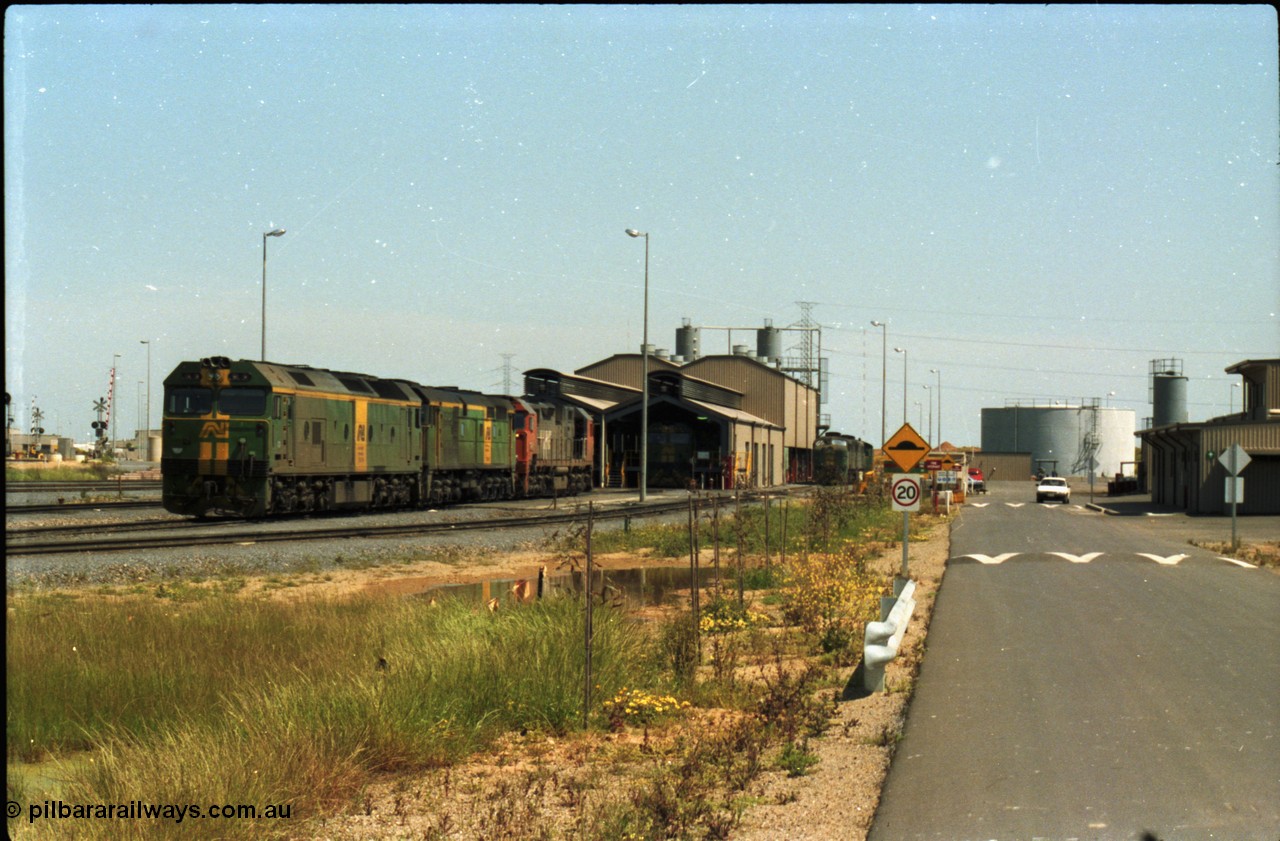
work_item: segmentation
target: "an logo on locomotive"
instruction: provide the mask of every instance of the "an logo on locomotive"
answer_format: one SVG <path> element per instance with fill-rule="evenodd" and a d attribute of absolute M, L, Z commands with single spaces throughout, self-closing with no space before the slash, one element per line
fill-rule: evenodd
<path fill-rule="evenodd" d="M 206 421 L 201 428 L 200 437 L 203 438 L 211 437 L 218 438 L 229 438 L 230 433 L 229 426 L 229 421 Z"/>

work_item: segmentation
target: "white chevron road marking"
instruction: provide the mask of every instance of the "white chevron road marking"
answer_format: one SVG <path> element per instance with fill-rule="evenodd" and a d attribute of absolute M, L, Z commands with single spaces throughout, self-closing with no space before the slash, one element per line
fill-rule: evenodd
<path fill-rule="evenodd" d="M 1257 569 L 1257 566 L 1237 559 L 1219 556 L 1218 560 L 1223 560 L 1241 567 L 1253 569 Z"/>
<path fill-rule="evenodd" d="M 1167 557 L 1146 553 L 1136 553 L 1141 556 L 1157 562 L 1163 565 L 1176 565 L 1182 560 L 1190 556 L 1183 554 L 1179 554 Z"/>
<path fill-rule="evenodd" d="M 1008 506 L 1014 508 L 1019 508 L 1023 507 L 1026 503 L 1004 503 Z"/>
<path fill-rule="evenodd" d="M 985 564 L 1000 564 L 1007 560 L 1022 553 L 1012 552 L 1014 553 L 1006 553 L 999 555 L 994 558 L 983 554 L 969 554 L 961 557 L 971 558 Z"/>
<path fill-rule="evenodd" d="M 1105 553 L 1099 552 L 1094 552 L 1079 556 L 1068 553 L 1060 552 L 1051 552 L 1050 554 L 1060 557 L 1073 563 L 1088 563 Z"/>
<path fill-rule="evenodd" d="M 990 503 L 971 503 L 970 505 L 975 508 L 983 508 L 987 507 Z"/>

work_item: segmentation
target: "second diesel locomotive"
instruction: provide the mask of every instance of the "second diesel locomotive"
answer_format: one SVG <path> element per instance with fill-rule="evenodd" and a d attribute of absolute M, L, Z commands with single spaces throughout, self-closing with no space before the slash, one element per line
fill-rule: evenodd
<path fill-rule="evenodd" d="M 853 436 L 827 432 L 816 440 L 814 448 L 814 459 L 813 480 L 816 485 L 856 486 L 864 473 L 871 469 L 873 461 L 873 446 Z"/>
<path fill-rule="evenodd" d="M 165 380 L 162 469 L 164 507 L 171 512 L 190 515 L 231 514 L 250 517 L 342 509 L 414 507 L 452 502 L 577 493 L 590 490 L 594 430 L 586 412 L 565 402 L 535 401 L 302 366 L 213 357 L 179 364 Z"/>

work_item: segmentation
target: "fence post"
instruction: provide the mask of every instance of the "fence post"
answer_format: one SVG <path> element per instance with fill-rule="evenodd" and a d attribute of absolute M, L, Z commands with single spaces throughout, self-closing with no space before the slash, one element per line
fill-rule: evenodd
<path fill-rule="evenodd" d="M 592 553 L 592 536 L 594 512 L 594 503 L 589 501 L 585 548 L 586 556 L 584 595 L 586 603 L 585 620 L 585 650 L 583 728 L 587 729 L 591 704 L 592 672 L 593 610 L 591 586 L 593 558 Z"/>

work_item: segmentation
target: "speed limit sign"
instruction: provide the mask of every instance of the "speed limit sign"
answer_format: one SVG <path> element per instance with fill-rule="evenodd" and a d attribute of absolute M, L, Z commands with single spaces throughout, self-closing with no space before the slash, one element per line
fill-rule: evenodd
<path fill-rule="evenodd" d="M 894 474 L 891 481 L 890 492 L 893 510 L 907 512 L 918 511 L 920 506 L 921 489 L 919 476 L 912 474 Z"/>

